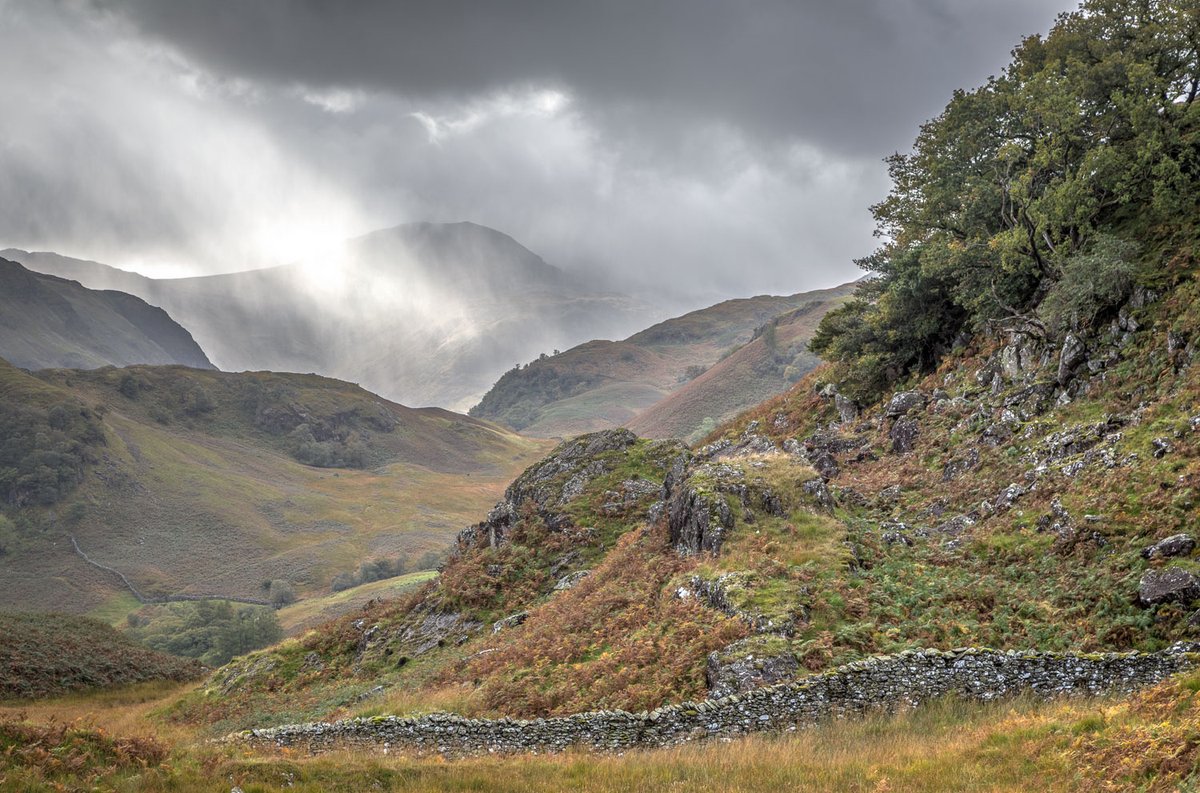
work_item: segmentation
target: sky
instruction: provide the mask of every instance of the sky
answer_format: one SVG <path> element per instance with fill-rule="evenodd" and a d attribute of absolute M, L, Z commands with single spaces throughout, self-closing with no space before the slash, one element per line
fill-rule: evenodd
<path fill-rule="evenodd" d="M 875 248 L 869 207 L 888 191 L 884 156 L 908 149 L 920 123 L 938 114 L 956 88 L 973 88 L 1001 70 L 1022 36 L 1045 31 L 1069 4 L 1045 0 L 697 0 L 341 2 L 317 0 L 0 0 L 0 247 L 53 250 L 159 276 L 225 272 L 317 257 L 346 238 L 409 221 L 473 221 L 504 231 L 557 266 L 592 274 L 631 291 L 690 299 L 802 291 L 859 277 L 852 261 Z"/>

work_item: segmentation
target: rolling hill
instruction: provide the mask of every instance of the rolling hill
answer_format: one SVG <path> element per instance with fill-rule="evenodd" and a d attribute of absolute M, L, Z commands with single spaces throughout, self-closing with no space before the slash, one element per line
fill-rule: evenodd
<path fill-rule="evenodd" d="M 165 312 L 132 295 L 117 291 L 98 291 L 85 288 L 75 281 L 30 271 L 18 263 L 0 257 L 0 356 L 19 367 L 31 369 L 54 368 L 93 368 L 134 364 L 177 364 L 210 370 L 213 366 L 191 335 Z"/>
<path fill-rule="evenodd" d="M 566 436 L 635 423 L 656 437 L 691 435 L 785 388 L 816 363 L 803 347 L 819 319 L 853 290 L 853 284 L 787 296 L 767 296 L 730 300 L 659 323 L 621 341 L 591 341 L 552 356 L 545 356 L 505 373 L 470 414 L 500 422 L 533 437 Z M 751 344 L 770 322 L 780 326 L 768 361 L 761 353 L 738 354 L 744 345 Z M 758 365 L 737 367 L 738 380 L 726 381 L 716 370 L 728 356 L 743 362 L 755 358 Z M 641 413 L 665 405 L 647 422 L 637 422 Z M 674 394 L 689 394 L 682 402 L 670 402 Z M 720 370 L 728 373 L 736 370 L 733 364 Z M 691 381 L 700 383 L 700 389 L 693 389 Z"/>
<path fill-rule="evenodd" d="M 703 373 L 638 414 L 624 425 L 640 435 L 651 438 L 682 438 L 692 442 L 744 410 L 786 390 L 801 376 L 817 366 L 820 360 L 807 350 L 807 344 L 826 312 L 840 302 L 836 299 L 805 304 L 770 321 L 752 339 L 723 357 Z"/>
<path fill-rule="evenodd" d="M 86 287 L 127 291 L 163 308 L 187 327 L 220 368 L 231 371 L 262 370 L 318 373 L 363 384 L 368 389 L 405 404 L 434 405 L 464 410 L 476 401 L 513 361 L 527 360 L 553 347 L 566 347 L 590 338 L 623 335 L 652 320 L 654 310 L 623 295 L 601 292 L 564 273 L 501 232 L 472 223 L 414 223 L 375 232 L 349 241 L 321 260 L 259 270 L 193 278 L 152 279 L 97 263 L 57 255 L 9 249 L 0 253 L 35 270 L 81 281 Z"/>
<path fill-rule="evenodd" d="M 5 639 L 0 645 L 0 700 L 37 698 L 60 695 L 72 691 L 160 680 L 175 681 L 193 680 L 203 675 L 206 670 L 200 663 L 155 651 L 138 644 L 108 625 L 93 619 L 63 614 L 18 614 L 0 613 L 0 633 Z"/>
<path fill-rule="evenodd" d="M 439 409 L 409 409 L 352 385 L 313 375 L 222 372 L 151 366 L 89 370 L 45 370 L 32 375 L 0 362 L 0 500 L 7 503 L 0 520 L 0 602 L 9 609 L 100 613 L 114 619 L 139 605 L 118 572 L 146 598 L 202 594 L 262 600 L 264 581 L 284 579 L 302 596 L 327 593 L 333 576 L 376 558 L 417 560 L 444 547 L 460 526 L 493 501 L 506 481 L 544 447 L 487 423 Z"/>

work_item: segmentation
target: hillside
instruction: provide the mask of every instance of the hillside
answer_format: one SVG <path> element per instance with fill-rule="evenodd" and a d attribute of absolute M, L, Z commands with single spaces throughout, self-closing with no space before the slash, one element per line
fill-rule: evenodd
<path fill-rule="evenodd" d="M 219 368 L 231 371 L 254 370 L 313 372 L 354 382 L 401 403 L 467 410 L 512 362 L 529 359 L 555 346 L 566 347 L 590 338 L 622 335 L 652 320 L 654 311 L 624 296 L 600 292 L 573 279 L 503 233 L 473 223 L 413 223 L 375 232 L 352 240 L 320 260 L 259 270 L 182 279 L 152 279 L 89 261 L 10 249 L 0 253 L 35 270 L 77 280 L 89 288 L 123 290 L 162 307 L 189 329 Z"/>
<path fill-rule="evenodd" d="M 919 656 L 945 669 L 973 662 L 993 670 L 1037 650 L 1056 663 L 1079 653 L 1067 689 L 1092 679 L 1084 664 L 1110 664 L 1109 650 L 1194 655 L 1200 588 L 1196 527 L 1200 477 L 1200 378 L 1194 334 L 1200 323 L 1200 237 L 1193 223 L 1200 174 L 1181 164 L 1197 151 L 1195 104 L 1147 76 L 1170 62 L 1160 49 L 1178 27 L 1193 37 L 1196 30 L 1171 17 L 1144 30 L 1098 2 L 1060 21 L 1050 37 L 1025 40 L 1006 74 L 976 93 L 957 93 L 944 115 L 923 127 L 914 155 L 895 158 L 893 196 L 876 207 L 886 242 L 864 265 L 880 275 L 822 320 L 814 342 L 833 362 L 717 430 L 698 449 L 612 429 L 571 439 L 517 478 L 485 518 L 461 532 L 439 578 L 405 599 L 370 606 L 289 642 L 233 662 L 179 704 L 174 719 L 218 732 L 251 725 L 447 708 L 472 716 L 545 717 L 598 709 L 632 712 L 593 716 L 648 730 L 669 711 L 671 720 L 730 709 L 734 720 L 755 718 L 751 703 L 776 702 L 789 688 L 745 693 L 815 672 L 826 691 L 863 692 L 840 677 Z M 1060 136 L 1045 132 L 1045 86 L 1082 93 L 1088 102 L 1058 103 L 1057 125 L 1074 120 L 1085 166 L 1057 173 Z M 972 148 L 983 138 L 958 136 L 967 122 L 987 130 L 1025 130 L 1034 154 L 1006 144 L 964 158 L 947 140 Z M 1156 165 L 1111 203 L 1087 197 L 1125 177 L 1097 166 L 1127 157 Z M 980 670 L 963 690 L 984 698 L 1013 692 L 1006 683 L 987 689 Z M 1009 157 L 1030 177 L 1019 192 L 1001 176 Z M 922 674 L 889 667 L 888 676 L 917 691 Z M 1142 53 L 1147 71 L 1118 69 L 1131 52 Z M 1152 91 L 1122 92 L 1134 78 L 1151 80 Z M 371 690 L 379 699 L 362 706 L 355 699 Z M 1024 202 L 1014 224 L 1008 201 Z"/>
<path fill-rule="evenodd" d="M 134 364 L 178 364 L 204 369 L 214 367 L 188 332 L 163 311 L 132 295 L 116 291 L 97 291 L 80 286 L 77 282 L 30 271 L 15 262 L 0 258 L 0 356 L 19 367 L 30 369 L 57 368 L 93 368 Z"/>
<path fill-rule="evenodd" d="M 195 680 L 206 671 L 199 663 L 153 651 L 132 641 L 110 626 L 96 620 L 70 615 L 40 615 L 0 613 L 0 634 L 5 638 L 0 644 L 0 700 L 43 698 L 73 691 L 160 680 L 171 681 Z"/>
<path fill-rule="evenodd" d="M 840 301 L 835 297 L 827 301 L 816 301 L 780 315 L 761 326 L 752 339 L 723 357 L 700 375 L 638 414 L 624 425 L 640 435 L 655 438 L 680 437 L 692 442 L 744 410 L 786 390 L 800 377 L 817 366 L 819 359 L 808 351 L 807 345 L 824 315 Z"/>
<path fill-rule="evenodd" d="M 106 619 L 119 619 L 139 604 L 116 573 L 87 563 L 80 554 L 123 575 L 145 598 L 211 594 L 254 600 L 266 599 L 265 582 L 283 580 L 301 597 L 329 593 L 332 578 L 380 558 L 414 570 L 429 565 L 461 525 L 494 501 L 502 486 L 542 448 L 489 424 L 438 409 L 411 409 L 392 403 L 353 385 L 313 375 L 236 374 L 171 367 L 42 371 L 33 376 L 0 362 L 0 501 L 0 600 L 7 608 L 102 613 Z"/>
<path fill-rule="evenodd" d="M 636 422 L 643 411 L 665 405 L 642 425 L 654 437 L 683 437 L 698 431 L 707 417 L 710 425 L 781 391 L 813 366 L 813 358 L 804 354 L 804 345 L 820 317 L 853 291 L 851 284 L 835 288 L 786 296 L 765 296 L 727 301 L 664 321 L 618 342 L 595 340 L 507 371 L 471 411 L 471 415 L 494 420 L 534 437 L 565 437 Z M 684 399 L 685 408 L 669 399 L 726 361 L 726 356 L 756 360 L 747 367 L 735 367 L 750 380 L 723 383 L 715 389 L 699 389 L 709 396 Z M 750 352 L 739 355 L 741 347 L 751 345 L 759 330 L 796 310 L 803 313 L 788 321 L 768 362 L 763 354 Z"/>

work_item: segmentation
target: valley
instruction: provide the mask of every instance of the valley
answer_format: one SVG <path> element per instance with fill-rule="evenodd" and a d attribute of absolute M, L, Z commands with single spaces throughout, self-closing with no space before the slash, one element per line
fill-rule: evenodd
<path fill-rule="evenodd" d="M 392 76 L 430 56 L 411 46 L 389 61 L 411 24 L 439 47 L 465 27 L 500 95 L 455 92 L 472 65 L 460 50 L 419 92 L 389 94 L 384 77 L 357 78 L 338 35 L 368 49 L 374 35 L 338 29 L 342 16 L 287 5 L 273 45 L 231 55 L 256 20 L 224 7 L 211 41 L 176 42 L 210 20 L 113 14 L 129 38 L 108 47 L 130 59 L 155 46 L 194 103 L 235 103 L 246 118 L 281 111 L 307 135 L 367 151 L 382 134 L 399 160 L 419 137 L 431 171 L 383 194 L 365 177 L 350 183 L 363 207 L 425 206 L 439 218 L 495 168 L 504 188 L 476 197 L 483 217 L 521 217 L 531 239 L 551 240 L 574 269 L 559 269 L 506 234 L 476 223 L 405 222 L 269 268 L 163 280 L 49 252 L 0 251 L 0 789 L 149 791 L 404 790 L 429 791 L 1191 791 L 1200 786 L 1200 13 L 1193 2 L 1087 0 L 1017 44 L 994 77 L 939 94 L 945 108 L 885 160 L 890 190 L 870 207 L 876 244 L 853 281 L 780 230 L 787 180 L 800 180 L 813 217 L 870 182 L 853 167 L 897 110 L 872 101 L 870 124 L 845 110 L 833 145 L 810 143 L 815 115 L 855 101 L 806 102 L 780 138 L 761 117 L 753 137 L 731 119 L 755 106 L 748 85 L 696 79 L 697 107 L 671 81 L 696 65 L 643 14 L 657 67 L 620 71 L 640 46 L 631 34 L 594 63 L 584 41 L 551 36 L 560 8 L 540 11 L 529 71 L 550 83 L 511 83 L 513 30 L 480 10 L 426 30 L 422 13 L 377 28 L 389 42 L 376 67 Z M 789 34 L 785 60 L 759 63 L 764 88 L 781 63 L 795 76 L 812 46 L 765 6 L 750 29 L 729 22 L 703 33 L 709 9 L 691 8 L 682 33 L 725 71 L 766 43 L 774 23 Z M 671 317 L 675 299 L 737 275 L 749 295 L 762 255 L 791 268 L 793 294 L 734 297 Z M 983 47 L 983 10 L 938 9 L 957 46 Z M 617 101 L 646 71 L 659 130 L 626 148 L 645 106 Z M 917 7 L 885 20 L 859 8 L 856 17 L 913 38 L 930 19 Z M 864 45 L 810 8 L 804 21 L 838 48 Z M 931 75 L 904 69 L 912 54 L 890 59 L 896 98 Z M 304 247 L 303 224 L 282 224 L 262 238 Z M 441 156 L 462 159 L 459 184 L 430 178 Z M 598 210 L 573 226 L 550 203 Z M 195 250 L 149 237 L 128 250 Z M 616 272 L 640 287 L 628 295 L 605 286 Z M 578 28 L 606 42 L 606 15 Z M 717 98 L 746 93 L 723 120 Z M 653 202 L 632 197 L 657 172 Z M 279 65 L 275 44 L 305 59 Z M 477 129 L 498 147 L 471 150 Z M 373 161 L 384 183 L 397 162 Z M 498 152 L 520 147 L 519 170 Z M 640 244 L 644 260 L 614 262 Z"/>

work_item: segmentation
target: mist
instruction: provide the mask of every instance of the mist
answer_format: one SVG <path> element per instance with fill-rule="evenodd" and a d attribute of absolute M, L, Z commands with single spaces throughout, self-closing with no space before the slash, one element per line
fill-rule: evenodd
<path fill-rule="evenodd" d="M 343 240 L 404 222 L 469 220 L 506 232 L 553 264 L 611 288 L 685 307 L 736 295 L 795 292 L 857 278 L 852 261 L 874 246 L 869 206 L 887 191 L 882 156 L 907 147 L 921 121 L 937 113 L 955 87 L 970 87 L 1000 68 L 1018 37 L 1048 27 L 1060 5 L 1027 0 L 998 7 L 984 1 L 887 3 L 636 4 L 572 8 L 557 5 L 357 4 L 352 11 L 322 3 L 198 4 L 1 0 L 0 99 L 8 110 L 0 153 L 0 247 L 54 250 L 158 277 L 214 274 L 302 261 L 317 285 Z"/>

